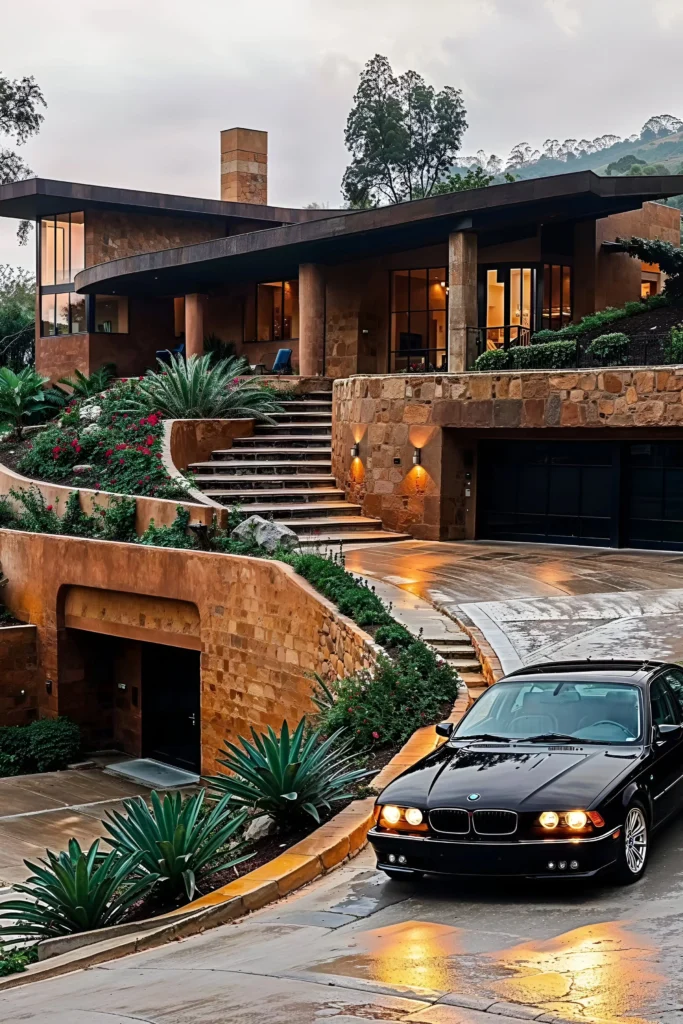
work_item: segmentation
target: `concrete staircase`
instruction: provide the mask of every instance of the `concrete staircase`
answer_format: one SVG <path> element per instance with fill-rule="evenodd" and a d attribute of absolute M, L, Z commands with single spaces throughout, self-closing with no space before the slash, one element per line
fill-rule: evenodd
<path fill-rule="evenodd" d="M 256 423 L 253 436 L 235 439 L 230 449 L 213 451 L 210 461 L 189 465 L 197 487 L 213 500 L 226 506 L 239 505 L 246 514 L 257 514 L 284 524 L 297 533 L 302 546 L 330 546 L 342 543 L 377 543 L 409 539 L 409 535 L 384 530 L 380 520 L 363 516 L 361 507 L 346 500 L 343 490 L 337 488 L 331 469 L 332 396 L 330 392 L 314 392 L 282 403 L 284 411 L 274 415 L 276 425 Z"/>
<path fill-rule="evenodd" d="M 481 665 L 467 632 L 461 632 L 438 637 L 423 636 L 423 640 L 433 648 L 449 665 L 457 671 L 460 677 L 467 686 L 472 699 L 476 699 L 488 687 L 482 672 Z"/>

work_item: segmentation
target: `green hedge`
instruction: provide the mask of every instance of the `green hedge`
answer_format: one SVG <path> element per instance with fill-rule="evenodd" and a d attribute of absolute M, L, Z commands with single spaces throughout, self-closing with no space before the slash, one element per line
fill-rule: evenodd
<path fill-rule="evenodd" d="M 572 341 L 554 341 L 544 344 L 535 344 L 528 346 L 515 346 L 505 351 L 501 349 L 484 352 L 476 359 L 474 370 L 494 372 L 509 370 L 544 369 L 560 369 L 569 368 L 576 365 L 576 344 Z"/>
<path fill-rule="evenodd" d="M 558 340 L 570 340 L 615 323 L 620 320 L 669 305 L 669 301 L 665 295 L 658 294 L 639 301 L 628 302 L 622 307 L 616 308 L 612 307 L 587 315 L 576 323 L 569 324 L 556 331 L 543 330 L 536 333 L 532 339 L 532 344 L 541 343 L 551 339 L 546 336 L 553 335 Z"/>
<path fill-rule="evenodd" d="M 40 719 L 26 726 L 10 726 L 0 727 L 0 777 L 44 772 L 64 769 L 77 758 L 80 751 L 81 741 L 79 727 L 72 721 L 64 717 L 55 719 Z"/>
<path fill-rule="evenodd" d="M 619 366 L 628 364 L 630 339 L 626 334 L 616 332 L 602 335 L 594 339 L 587 347 L 586 354 L 598 366 Z"/>
<path fill-rule="evenodd" d="M 678 325 L 671 329 L 670 337 L 665 346 L 665 362 L 668 364 L 683 364 L 683 325 Z"/>

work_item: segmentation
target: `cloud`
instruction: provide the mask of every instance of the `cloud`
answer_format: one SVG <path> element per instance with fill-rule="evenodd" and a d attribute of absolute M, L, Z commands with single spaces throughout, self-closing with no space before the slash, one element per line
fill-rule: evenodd
<path fill-rule="evenodd" d="M 582 20 L 580 11 L 572 0 L 544 0 L 544 6 L 550 13 L 557 26 L 564 32 L 569 35 L 574 35 L 580 26 Z"/>

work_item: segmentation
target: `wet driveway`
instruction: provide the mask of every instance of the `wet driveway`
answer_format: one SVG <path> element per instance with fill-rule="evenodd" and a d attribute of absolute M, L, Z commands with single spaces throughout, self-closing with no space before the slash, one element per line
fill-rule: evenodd
<path fill-rule="evenodd" d="M 628 889 L 586 883 L 450 882 L 432 878 L 417 884 L 397 884 L 375 871 L 370 851 L 301 892 L 238 923 L 184 941 L 75 974 L 8 992 L 0 1001 L 0 1018 L 7 1024 L 29 1021 L 56 1024 L 113 1024 L 140 1021 L 158 1024 L 311 1024 L 358 1024 L 369 1021 L 433 1024 L 489 1024 L 506 1019 L 679 1024 L 683 1021 L 683 820 L 667 828 L 654 847 L 647 876 Z"/>
<path fill-rule="evenodd" d="M 515 543 L 463 542 L 440 543 L 416 541 L 353 549 L 346 554 L 346 568 L 430 601 L 433 605 L 480 628 L 499 656 L 505 672 L 532 662 L 605 657 L 628 657 L 683 661 L 683 557 L 682 553 Z"/>

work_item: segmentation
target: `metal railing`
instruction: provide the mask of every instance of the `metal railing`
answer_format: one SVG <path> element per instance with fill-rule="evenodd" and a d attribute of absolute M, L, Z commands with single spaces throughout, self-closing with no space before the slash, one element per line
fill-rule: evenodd
<path fill-rule="evenodd" d="M 530 328 L 517 324 L 510 324 L 494 327 L 468 328 L 468 352 L 475 358 L 483 352 L 492 349 L 502 349 L 507 350 L 511 347 L 528 346 L 531 342 L 532 332 Z"/>
<path fill-rule="evenodd" d="M 668 362 L 668 346 L 670 334 L 668 329 L 663 333 L 648 331 L 630 335 L 628 347 L 618 363 L 600 360 L 588 350 L 596 336 L 596 332 L 574 339 L 564 339 L 558 336 L 557 341 L 571 341 L 574 346 L 574 352 L 568 351 L 562 355 L 562 368 L 599 368 L 605 366 L 643 366 L 662 365 Z M 478 356 L 487 350 L 498 349 L 508 350 L 518 347 L 536 348 L 531 343 L 532 332 L 527 328 L 514 328 L 520 331 L 518 338 L 514 334 L 501 344 L 494 344 L 490 335 L 491 328 L 468 328 L 468 341 L 467 366 L 472 368 Z M 516 365 L 520 370 L 528 363 L 526 356 Z M 540 362 L 536 368 L 544 368 Z M 611 333 L 606 329 L 601 333 Z"/>

